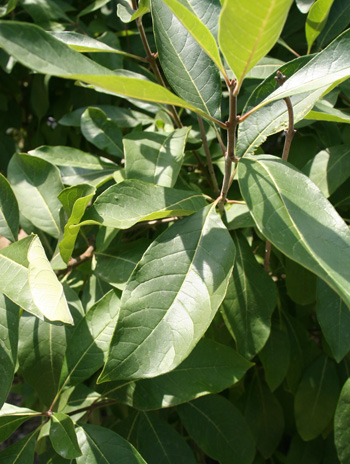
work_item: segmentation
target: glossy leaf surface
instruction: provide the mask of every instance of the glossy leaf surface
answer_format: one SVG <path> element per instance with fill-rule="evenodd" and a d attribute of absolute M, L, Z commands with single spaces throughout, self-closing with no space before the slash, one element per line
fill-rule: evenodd
<path fill-rule="evenodd" d="M 305 26 L 305 32 L 308 45 L 308 54 L 311 49 L 314 42 L 322 30 L 325 25 L 329 12 L 334 0 L 318 0 L 312 5 L 308 14 Z"/>
<path fill-rule="evenodd" d="M 147 132 L 138 132 L 132 133 L 123 138 L 123 142 L 125 150 L 125 162 L 126 178 L 133 179 L 138 179 L 166 187 L 173 187 L 177 179 L 184 157 L 184 153 L 187 137 L 190 129 L 186 127 L 166 134 Z"/>
<path fill-rule="evenodd" d="M 233 236 L 236 249 L 236 259 L 235 264 L 226 295 L 221 308 L 225 323 L 228 329 L 236 342 L 238 352 L 245 357 L 250 359 L 261 350 L 269 336 L 271 323 L 270 319 L 277 302 L 277 296 L 276 287 L 271 279 L 257 262 L 245 238 L 240 233 L 235 233 Z"/>
<path fill-rule="evenodd" d="M 12 242 L 16 241 L 18 239 L 19 217 L 18 204 L 16 198 L 10 185 L 6 178 L 0 173 L 0 235 L 5 237 Z"/>
<path fill-rule="evenodd" d="M 294 407 L 296 424 L 298 432 L 302 439 L 306 441 L 310 440 L 318 436 L 326 429 L 334 414 L 340 387 L 338 378 L 334 362 L 322 354 L 305 370 L 295 396 Z"/>
<path fill-rule="evenodd" d="M 19 307 L 2 294 L 0 292 L 0 409 L 5 402 L 11 387 L 15 370 L 17 357 L 18 334 L 19 316 Z"/>
<path fill-rule="evenodd" d="M 342 264 L 348 261 L 345 257 L 348 253 L 350 263 L 350 231 L 333 207 L 324 197 L 317 187 L 305 176 L 297 170 L 278 158 L 267 155 L 263 155 L 253 158 L 245 158 L 240 161 L 238 170 L 239 174 L 239 182 L 242 194 L 259 229 L 272 244 L 292 259 L 298 262 L 322 278 L 342 297 L 346 304 L 350 307 L 350 293 L 348 284 L 350 276 L 350 269 Z"/>
<path fill-rule="evenodd" d="M 203 195 L 194 192 L 177 190 L 169 188 L 154 185 L 138 180 L 127 180 L 109 188 L 98 197 L 92 206 L 83 218 L 82 224 L 97 223 L 106 226 L 114 227 L 120 229 L 126 229 L 140 221 L 176 216 L 185 216 L 191 214 L 205 205 L 205 200 Z"/>
<path fill-rule="evenodd" d="M 151 0 L 151 11 L 153 20 L 154 34 L 161 64 L 168 81 L 177 94 L 194 106 L 212 116 L 220 115 L 221 85 L 218 69 L 191 34 L 182 24 L 162 0 Z M 210 8 L 211 0 L 202 0 L 201 8 Z M 188 0 L 185 5 L 192 9 L 193 0 Z"/>
<path fill-rule="evenodd" d="M 39 415 L 40 413 L 28 408 L 16 406 L 8 403 L 5 403 L 0 412 L 0 436 L 1 442 L 5 441 L 12 433 L 15 430 L 24 422 L 35 416 Z"/>
<path fill-rule="evenodd" d="M 127 462 L 129 464 L 147 464 L 135 448 L 123 438 L 114 432 L 106 428 L 93 425 L 85 424 L 78 428 L 77 431 L 78 442 L 82 452 L 82 456 L 76 459 L 77 464 L 98 464 L 102 462 L 105 464 L 115 464 L 116 460 Z"/>
<path fill-rule="evenodd" d="M 0 452 L 0 459 L 3 464 L 27 464 L 34 460 L 34 452 L 37 436 L 39 432 L 36 430 L 28 435 L 6 448 Z"/>
<path fill-rule="evenodd" d="M 188 433 L 203 450 L 211 457 L 217 460 L 222 464 L 244 464 L 252 463 L 255 455 L 255 447 L 254 440 L 247 424 L 241 413 L 235 406 L 222 396 L 216 395 L 212 395 L 207 397 L 201 398 L 181 406 L 177 408 L 182 422 Z"/>
<path fill-rule="evenodd" d="M 101 384 L 99 389 L 103 394 L 141 410 L 150 410 L 173 406 L 190 401 L 198 397 L 211 393 L 217 393 L 238 382 L 252 365 L 231 348 L 203 337 L 191 353 L 176 369 L 166 374 L 150 379 L 139 380 L 123 387 L 123 382 Z"/>
<path fill-rule="evenodd" d="M 223 6 L 220 17 L 219 28 L 219 42 L 221 50 L 228 64 L 235 74 L 240 85 L 248 71 L 253 68 L 255 64 L 268 53 L 279 37 L 292 2 L 291 0 L 264 0 L 247 2 L 243 0 L 235 0 L 235 3 L 229 0 L 225 0 Z M 257 15 L 257 7 L 260 11 Z"/>
<path fill-rule="evenodd" d="M 56 167 L 44 160 L 25 154 L 15 154 L 11 159 L 8 170 L 8 178 L 15 193 L 19 204 L 20 212 L 36 226 L 49 234 L 55 238 L 59 238 L 60 230 L 59 210 L 61 206 L 57 196 L 63 188 L 59 172 Z"/>
<path fill-rule="evenodd" d="M 38 27 L 31 24 L 5 21 L 0 23 L 0 44 L 9 54 L 13 56 L 24 65 L 38 72 L 71 79 L 82 81 L 112 93 L 148 101 L 152 101 L 184 107 L 207 116 L 207 112 L 180 98 L 161 86 L 143 79 L 132 78 L 118 75 L 83 56 Z M 215 103 L 215 111 L 219 104 Z M 58 61 L 55 56 L 61 56 Z"/>
<path fill-rule="evenodd" d="M 106 365 L 100 377 L 100 381 L 154 377 L 170 371 L 179 365 L 191 352 L 208 327 L 225 295 L 235 256 L 235 249 L 230 236 L 216 212 L 214 204 L 175 224 L 158 237 L 148 249 L 131 276 L 123 293 L 118 324 L 111 345 Z"/>
<path fill-rule="evenodd" d="M 31 243 L 28 250 L 28 279 L 30 291 L 35 305 L 44 316 L 51 321 L 60 321 L 69 324 L 73 324 L 73 319 L 70 313 L 61 282 L 59 281 L 48 260 L 39 238 L 35 237 Z"/>
<path fill-rule="evenodd" d="M 81 451 L 78 444 L 75 430 L 73 422 L 71 418 L 65 414 L 61 413 L 55 413 L 51 416 L 50 423 L 50 430 L 49 434 L 52 445 L 56 452 L 65 459 L 73 459 L 78 457 L 82 455 Z"/>

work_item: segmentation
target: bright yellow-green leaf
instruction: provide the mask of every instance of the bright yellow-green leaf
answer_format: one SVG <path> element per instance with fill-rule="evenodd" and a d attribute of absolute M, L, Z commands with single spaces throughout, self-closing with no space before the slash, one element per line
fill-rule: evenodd
<path fill-rule="evenodd" d="M 324 27 L 328 17 L 329 12 L 334 0 L 317 0 L 312 6 L 308 14 L 305 26 L 305 32 L 308 45 L 308 53 L 310 53 L 312 45 Z"/>
<path fill-rule="evenodd" d="M 237 77 L 239 87 L 247 73 L 266 55 L 276 42 L 279 37 L 286 19 L 288 12 L 293 0 L 225 0 L 220 16 L 219 29 L 219 44 L 227 62 Z"/>
<path fill-rule="evenodd" d="M 62 285 L 58 280 L 56 275 L 52 269 L 39 238 L 35 237 L 29 248 L 27 257 L 29 263 L 28 270 L 28 274 L 29 285 L 34 303 L 43 315 L 48 319 L 52 321 L 60 321 L 69 324 L 73 324 L 73 319 L 70 313 L 63 289 Z"/>

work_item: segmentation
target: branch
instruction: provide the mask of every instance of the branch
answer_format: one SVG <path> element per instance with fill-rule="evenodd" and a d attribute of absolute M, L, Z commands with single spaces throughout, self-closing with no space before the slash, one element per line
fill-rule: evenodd
<path fill-rule="evenodd" d="M 284 147 L 282 155 L 283 160 L 287 161 L 293 137 L 295 133 L 294 124 L 294 117 L 293 108 L 290 97 L 287 97 L 283 99 L 285 102 L 287 107 L 288 113 L 289 122 L 288 126 L 288 130 L 286 130 L 286 134 Z M 286 76 L 279 71 L 277 71 L 277 75 L 274 77 L 279 85 L 282 86 L 286 80 Z"/>
<path fill-rule="evenodd" d="M 94 246 L 90 245 L 81 255 L 76 258 L 70 258 L 69 262 L 68 263 L 67 268 L 60 270 L 57 272 L 57 276 L 59 276 L 68 272 L 70 272 L 76 267 L 84 262 L 89 260 L 92 256 L 94 251 Z"/>

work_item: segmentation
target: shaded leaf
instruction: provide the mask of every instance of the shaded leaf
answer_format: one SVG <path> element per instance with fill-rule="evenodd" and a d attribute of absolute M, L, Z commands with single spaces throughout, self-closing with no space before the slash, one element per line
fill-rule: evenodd
<path fill-rule="evenodd" d="M 222 305 L 221 310 L 225 323 L 228 329 L 236 342 L 238 352 L 250 360 L 264 345 L 270 334 L 271 316 L 277 302 L 277 297 L 276 286 L 272 280 L 256 260 L 244 236 L 236 232 L 232 235 L 237 252 L 235 264 L 226 295 Z"/>
<path fill-rule="evenodd" d="M 73 422 L 71 418 L 65 414 L 61 413 L 55 413 L 51 416 L 50 423 L 50 430 L 49 434 L 52 445 L 56 452 L 61 456 L 66 459 L 73 459 L 83 455 L 78 444 L 75 429 Z"/>
<path fill-rule="evenodd" d="M 77 464 L 98 464 L 102 462 L 106 464 L 115 464 L 117 458 L 121 462 L 126 462 L 129 464 L 147 464 L 144 460 L 133 446 L 120 436 L 114 432 L 106 428 L 93 425 L 85 424 L 78 428 L 77 431 L 78 442 L 83 455 L 76 459 Z"/>
<path fill-rule="evenodd" d="M 5 403 L 0 411 L 0 438 L 1 442 L 5 441 L 22 423 L 36 416 L 40 415 L 40 413 L 28 408 L 16 406 L 8 403 Z"/>
<path fill-rule="evenodd" d="M 334 362 L 322 354 L 311 365 L 306 368 L 304 372 L 296 393 L 294 403 L 294 410 L 297 429 L 299 434 L 304 441 L 312 440 L 322 433 L 326 429 L 333 417 L 337 403 L 340 388 L 337 373 L 335 367 Z"/>
<path fill-rule="evenodd" d="M 220 115 L 221 85 L 218 69 L 191 34 L 182 24 L 162 0 L 151 0 L 151 10 L 153 21 L 154 35 L 161 65 L 169 83 L 175 92 L 195 107 L 212 116 Z M 208 0 L 202 0 L 201 4 L 209 9 L 212 2 Z M 193 0 L 188 0 L 184 5 L 192 10 Z"/>
<path fill-rule="evenodd" d="M 0 17 L 4 16 L 8 14 L 16 7 L 17 3 L 18 0 L 9 0 L 5 5 L 0 7 Z"/>
<path fill-rule="evenodd" d="M 318 38 L 317 43 L 319 49 L 321 49 L 336 37 L 349 25 L 350 21 L 350 3 L 346 0 L 334 0 L 333 4 L 330 11 L 326 24 Z"/>
<path fill-rule="evenodd" d="M 235 406 L 222 396 L 216 395 L 210 395 L 177 407 L 181 420 L 189 435 L 193 438 L 200 448 L 212 458 L 217 460 L 222 464 L 244 464 L 252 463 L 255 455 L 255 447 L 254 440 L 247 424 L 241 413 Z"/>
<path fill-rule="evenodd" d="M 9 183 L 5 177 L 0 173 L 0 235 L 5 237 L 12 242 L 15 242 L 18 238 L 19 220 L 19 216 L 18 203 Z"/>
<path fill-rule="evenodd" d="M 327 198 L 335 192 L 338 187 L 350 177 L 350 148 L 346 145 L 338 145 L 321 151 L 311 160 L 304 166 L 303 171 L 318 187 L 324 195 Z"/>
<path fill-rule="evenodd" d="M 17 357 L 18 334 L 19 318 L 19 307 L 2 294 L 0 292 L 0 409 L 5 402 L 11 387 L 15 370 Z"/>
<path fill-rule="evenodd" d="M 89 309 L 85 316 L 76 327 L 68 343 L 62 367 L 59 384 L 61 389 L 66 385 L 76 385 L 88 378 L 100 368 L 106 359 L 109 344 L 113 334 L 119 312 L 120 300 L 116 292 L 111 290 L 102 298 Z"/>
<path fill-rule="evenodd" d="M 0 459 L 2 464 L 26 464 L 34 462 L 34 453 L 35 445 L 37 437 L 39 430 L 33 430 L 35 431 L 27 435 L 23 438 L 1 451 L 0 452 Z"/>
<path fill-rule="evenodd" d="M 252 158 L 245 158 L 240 161 L 238 169 L 239 181 L 242 194 L 259 229 L 271 243 L 289 257 L 310 270 L 323 279 L 342 297 L 346 304 L 350 307 L 350 292 L 348 283 L 350 278 L 350 268 L 343 263 L 350 262 L 350 231 L 345 223 L 332 206 L 324 197 L 317 187 L 304 175 L 287 163 L 278 158 L 267 155 L 263 155 Z"/>
<path fill-rule="evenodd" d="M 89 107 L 83 114 L 81 117 L 81 129 L 84 136 L 87 140 L 98 148 L 112 155 L 123 158 L 122 133 L 115 122 L 107 117 L 105 113 L 100 108 Z"/>
<path fill-rule="evenodd" d="M 94 0 L 78 14 L 78 16 L 79 18 L 83 16 L 93 12 L 101 8 L 108 3 L 109 3 L 110 0 Z"/>
<path fill-rule="evenodd" d="M 265 459 L 269 458 L 275 451 L 282 437 L 284 430 L 284 420 L 282 407 L 274 395 L 270 391 L 264 382 L 256 375 L 250 386 L 248 397 L 245 410 L 245 417 L 255 439 L 257 448 Z"/>
<path fill-rule="evenodd" d="M 8 178 L 14 191 L 18 201 L 21 214 L 37 227 L 57 239 L 60 234 L 60 224 L 59 213 L 61 206 L 57 196 L 63 188 L 58 168 L 48 162 L 39 158 L 24 154 L 15 154 L 11 159 L 8 168 Z"/>
<path fill-rule="evenodd" d="M 226 210 L 226 214 L 225 218 L 227 223 L 228 230 L 233 230 L 241 228 L 252 227 L 255 225 L 254 221 L 251 216 L 247 205 L 243 204 L 235 204 L 225 208 Z"/>
<path fill-rule="evenodd" d="M 140 17 L 149 12 L 149 6 L 150 0 L 141 0 L 139 1 L 137 10 L 133 10 L 127 0 L 120 0 L 117 6 L 117 15 L 124 23 L 128 23 L 135 20 Z"/>
<path fill-rule="evenodd" d="M 98 389 L 104 396 L 114 398 L 137 409 L 148 410 L 163 408 L 173 406 L 190 401 L 198 397 L 211 393 L 217 393 L 238 382 L 252 365 L 231 348 L 208 339 L 202 338 L 191 353 L 179 366 L 169 373 L 150 379 L 139 380 L 124 386 L 125 382 L 107 383 L 102 384 Z"/>
<path fill-rule="evenodd" d="M 295 262 L 287 258 L 286 258 L 285 262 L 286 280 L 285 278 L 288 296 L 296 303 L 302 305 L 306 305 L 314 303 L 316 300 L 316 281 L 317 279 L 315 275 L 307 269 Z"/>
<path fill-rule="evenodd" d="M 185 127 L 166 134 L 153 132 L 136 132 L 129 134 L 123 138 L 123 142 L 125 150 L 125 162 L 126 178 L 133 179 L 141 179 L 141 180 L 166 187 L 174 187 L 183 161 L 186 142 L 190 128 Z"/>
<path fill-rule="evenodd" d="M 83 218 L 81 225 L 95 223 L 120 229 L 126 229 L 140 221 L 176 216 L 185 216 L 191 214 L 205 205 L 205 200 L 203 195 L 189 191 L 183 191 L 159 186 L 136 180 L 125 180 L 125 181 L 111 187 L 104 191 L 96 200 L 93 205 L 87 212 Z"/>
<path fill-rule="evenodd" d="M 349 114 L 345 111 L 343 111 L 333 107 L 330 103 L 325 100 L 319 100 L 314 107 L 314 108 L 303 118 L 307 120 L 337 122 L 350 124 L 350 118 Z"/>
<path fill-rule="evenodd" d="M 345 383 L 341 391 L 335 414 L 334 423 L 334 438 L 338 456 L 341 464 L 345 464 L 349 461 L 350 457 L 350 431 L 349 427 L 350 405 L 350 378 Z"/>
<path fill-rule="evenodd" d="M 234 263 L 235 249 L 230 236 L 216 212 L 215 203 L 176 223 L 156 238 L 134 270 L 123 293 L 118 324 L 111 344 L 107 362 L 100 377 L 100 382 L 121 379 L 132 379 L 152 377 L 168 372 L 177 367 L 191 352 L 207 329 L 226 293 L 229 277 Z"/>
<path fill-rule="evenodd" d="M 327 284 L 320 279 L 317 280 L 317 318 L 322 330 L 323 335 L 324 335 L 335 359 L 339 363 L 350 350 L 350 310 L 341 299 L 338 294 L 331 289 Z"/>
<path fill-rule="evenodd" d="M 257 4 L 253 2 L 248 3 L 243 0 L 236 0 L 233 2 L 225 0 L 223 6 L 220 17 L 219 28 L 219 42 L 221 50 L 228 64 L 233 71 L 238 80 L 238 86 L 240 86 L 245 76 L 259 61 L 262 58 L 266 55 L 276 42 L 280 35 L 288 14 L 289 9 L 293 0 L 259 0 L 259 12 L 257 15 Z"/>

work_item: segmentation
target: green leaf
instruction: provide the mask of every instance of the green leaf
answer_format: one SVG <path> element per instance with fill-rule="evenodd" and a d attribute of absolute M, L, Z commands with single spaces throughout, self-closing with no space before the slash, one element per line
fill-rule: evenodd
<path fill-rule="evenodd" d="M 341 464 L 345 464 L 349 462 L 350 456 L 350 431 L 349 427 L 350 405 L 350 378 L 345 383 L 341 391 L 335 414 L 334 423 L 334 438 L 338 456 Z"/>
<path fill-rule="evenodd" d="M 53 0 L 22 0 L 21 4 L 24 9 L 33 19 L 35 23 L 39 25 L 45 29 L 49 29 L 57 27 L 59 20 L 68 23 L 68 24 L 73 22 L 70 19 L 66 14 L 64 10 L 58 2 Z"/>
<path fill-rule="evenodd" d="M 34 461 L 34 455 L 35 445 L 37 437 L 39 430 L 37 429 L 31 433 L 27 435 L 15 443 L 6 448 L 0 452 L 0 460 L 2 464 L 28 464 Z"/>
<path fill-rule="evenodd" d="M 326 23 L 328 16 L 330 10 L 334 1 L 335 0 L 317 0 L 311 7 L 308 14 L 305 26 L 305 31 L 308 47 L 308 53 L 310 53 L 313 44 L 316 39 L 324 27 Z"/>
<path fill-rule="evenodd" d="M 350 292 L 348 283 L 350 278 L 350 272 L 344 262 L 350 261 L 350 232 L 347 226 L 332 206 L 313 183 L 306 176 L 290 165 L 278 158 L 268 155 L 241 159 L 238 169 L 239 183 L 242 194 L 259 229 L 268 240 L 278 249 L 288 256 L 313 272 L 327 282 L 340 296 L 350 308 Z"/>
<path fill-rule="evenodd" d="M 344 123 L 350 124 L 350 118 L 349 114 L 345 111 L 343 111 L 333 107 L 331 103 L 326 100 L 321 100 L 317 102 L 312 111 L 311 111 L 303 118 L 309 120 L 315 120 L 335 122 Z"/>
<path fill-rule="evenodd" d="M 60 167 L 60 170 L 62 178 L 62 182 L 66 185 L 73 186 L 78 184 L 87 183 L 97 188 L 100 187 L 110 180 L 113 180 L 114 175 L 121 172 L 120 168 L 115 168 L 112 163 L 111 168 L 102 170 L 94 170 L 64 166 Z"/>
<path fill-rule="evenodd" d="M 280 35 L 288 14 L 288 12 L 293 0 L 266 0 L 252 1 L 248 3 L 244 0 L 236 0 L 232 2 L 229 0 L 225 0 L 223 6 L 220 17 L 219 28 L 219 42 L 221 50 L 228 64 L 234 73 L 238 80 L 238 88 L 240 87 L 243 80 L 246 75 L 270 50 L 276 42 Z"/>
<path fill-rule="evenodd" d="M 347 180 L 350 176 L 350 149 L 348 145 L 338 145 L 321 151 L 311 160 L 307 163 L 303 169 L 303 171 L 318 187 L 324 195 L 327 198 L 335 192 L 337 188 Z"/>
<path fill-rule="evenodd" d="M 72 147 L 58 146 L 42 146 L 28 152 L 31 155 L 43 159 L 55 165 L 60 166 L 74 167 L 95 170 L 111 169 L 114 167 L 118 170 L 118 166 L 113 164 L 112 162 L 108 163 L 101 160 L 95 156 Z"/>
<path fill-rule="evenodd" d="M 94 255 L 96 262 L 96 266 L 94 271 L 97 276 L 118 289 L 123 290 L 131 274 L 147 248 L 151 244 L 146 238 L 126 243 L 123 242 L 119 243 L 117 249 L 112 248 L 107 250 L 104 252 L 95 252 Z"/>
<path fill-rule="evenodd" d="M 27 383 L 32 386 L 40 397 L 41 401 L 49 408 L 56 394 L 58 387 L 60 374 L 67 343 L 67 328 L 64 326 L 53 325 L 43 321 L 24 312 L 20 320 L 19 336 L 18 355 L 20 369 L 23 376 Z"/>
<path fill-rule="evenodd" d="M 0 173 L 0 235 L 5 237 L 12 242 L 17 241 L 18 237 L 19 222 L 19 218 L 18 203 L 9 183 L 5 177 Z"/>
<path fill-rule="evenodd" d="M 9 0 L 5 5 L 0 7 L 0 17 L 4 16 L 8 14 L 16 7 L 17 3 L 18 0 Z"/>
<path fill-rule="evenodd" d="M 196 8 L 196 3 L 192 1 L 188 0 L 183 4 L 178 1 L 162 0 L 168 7 L 202 48 L 216 65 L 225 77 L 226 76 L 226 72 L 221 61 L 219 50 L 214 37 L 204 22 L 201 21 L 196 15 L 195 6 Z M 209 9 L 211 6 L 208 2 Z M 203 5 L 202 8 L 206 8 Z M 190 10 L 193 9 L 193 12 Z"/>
<path fill-rule="evenodd" d="M 15 370 L 17 357 L 18 332 L 19 320 L 19 307 L 12 302 L 0 292 L 0 409 L 5 402 L 11 387 Z"/>
<path fill-rule="evenodd" d="M 98 389 L 104 396 L 114 398 L 137 409 L 144 410 L 158 409 L 173 406 L 190 401 L 198 397 L 211 393 L 218 393 L 226 388 L 228 388 L 242 379 L 245 373 L 252 365 L 231 348 L 204 337 L 199 342 L 187 358 L 174 370 L 166 374 L 150 379 L 145 379 L 130 383 L 124 387 L 122 382 L 102 384 Z"/>
<path fill-rule="evenodd" d="M 27 256 L 29 248 L 35 237 L 36 236 L 30 236 L 8 246 L 0 251 L 0 273 L 1 277 L 0 282 L 0 292 L 4 293 L 8 298 L 30 313 L 42 319 L 43 319 L 43 315 L 36 306 L 33 301 L 28 279 L 28 264 Z"/>
<path fill-rule="evenodd" d="M 350 21 L 350 3 L 346 0 L 335 0 L 331 8 L 326 24 L 318 38 L 317 43 L 319 49 L 321 49 L 342 32 L 349 25 Z"/>
<path fill-rule="evenodd" d="M 300 305 L 306 305 L 314 303 L 316 300 L 316 281 L 317 279 L 315 275 L 307 269 L 294 261 L 287 258 L 285 260 L 285 269 L 286 277 L 285 279 L 288 296 L 296 303 Z"/>
<path fill-rule="evenodd" d="M 64 229 L 63 239 L 59 243 L 59 247 L 62 258 L 67 264 L 74 249 L 75 242 L 79 232 L 79 228 L 71 228 L 72 225 L 78 224 L 83 216 L 90 201 L 96 192 L 96 189 L 92 186 L 88 184 L 80 184 L 65 189 L 59 194 L 58 198 L 64 206 L 69 202 L 69 210 L 65 209 L 70 215 Z"/>
<path fill-rule="evenodd" d="M 347 79 L 350 75 L 350 67 L 348 59 L 348 52 L 350 40 L 350 28 L 335 39 L 329 46 L 319 53 L 314 56 L 309 63 L 308 63 L 291 77 L 279 88 L 262 101 L 256 108 L 257 109 L 273 101 L 293 95 L 301 94 L 305 92 L 314 91 L 318 89 L 324 89 L 323 94 L 334 88 L 335 85 L 340 83 Z"/>
<path fill-rule="evenodd" d="M 205 206 L 205 200 L 203 195 L 189 191 L 185 191 L 159 186 L 136 180 L 127 180 L 109 188 L 98 197 L 92 206 L 83 217 L 82 225 L 95 223 L 120 229 L 125 229 L 129 228 L 140 221 L 156 219 L 175 216 L 186 216 Z"/>
<path fill-rule="evenodd" d="M 11 55 L 24 65 L 40 73 L 47 74 L 74 80 L 79 80 L 111 93 L 128 97 L 178 106 L 192 110 L 210 119 L 207 112 L 178 97 L 162 86 L 143 79 L 127 77 L 116 73 L 96 63 L 74 50 L 33 24 L 21 22 L 1 21 L 0 26 L 0 44 L 7 53 Z M 214 108 L 216 112 L 220 101 L 220 79 L 217 73 L 216 96 Z M 208 98 L 212 99 L 214 88 L 209 88 L 207 94 Z M 216 69 L 213 63 L 209 76 L 212 76 L 212 72 Z M 58 55 L 60 59 L 56 60 Z"/>
<path fill-rule="evenodd" d="M 230 236 L 216 212 L 213 204 L 178 222 L 161 234 L 148 249 L 132 274 L 122 295 L 121 310 L 116 330 L 111 344 L 107 362 L 100 377 L 100 382 L 121 379 L 132 379 L 154 377 L 170 371 L 178 366 L 191 352 L 207 329 L 226 293 L 229 277 L 234 263 L 235 249 Z"/>
<path fill-rule="evenodd" d="M 248 464 L 253 462 L 255 451 L 255 446 L 253 437 L 245 420 L 241 413 L 235 406 L 222 396 L 216 395 L 210 395 L 180 406 L 177 409 L 183 424 L 189 434 L 195 441 L 202 450 L 212 458 L 219 461 L 222 464 Z"/>
<path fill-rule="evenodd" d="M 226 212 L 226 218 L 227 226 L 228 230 L 235 230 L 235 229 L 251 227 L 255 226 L 254 221 L 251 216 L 247 205 L 238 203 L 238 204 L 229 205 L 229 206 L 225 208 Z"/>
<path fill-rule="evenodd" d="M 333 417 L 337 403 L 340 388 L 337 374 L 334 362 L 323 354 L 315 360 L 304 372 L 296 393 L 294 403 L 294 412 L 297 429 L 299 434 L 304 441 L 312 440 L 325 431 Z"/>
<path fill-rule="evenodd" d="M 270 391 L 264 382 L 256 375 L 250 385 L 245 411 L 245 417 L 255 439 L 257 448 L 264 458 L 267 459 L 273 454 L 281 439 L 284 431 L 284 420 L 282 407 L 274 395 Z"/>
<path fill-rule="evenodd" d="M 50 430 L 49 434 L 52 445 L 55 451 L 61 456 L 65 459 L 73 459 L 83 455 L 78 444 L 77 438 L 74 425 L 72 419 L 65 414 L 61 413 L 55 413 L 51 416 L 50 423 Z"/>
<path fill-rule="evenodd" d="M 66 414 L 71 413 L 79 409 L 91 406 L 94 403 L 101 398 L 101 395 L 85 385 L 86 384 L 79 384 L 78 386 L 65 389 L 60 395 L 57 405 L 57 410 Z M 83 416 L 87 411 L 82 411 Z M 75 418 L 78 416 L 74 413 Z"/>
<path fill-rule="evenodd" d="M 101 8 L 108 3 L 109 3 L 110 0 L 94 0 L 92 3 L 85 8 L 78 14 L 78 18 L 80 18 L 83 16 L 93 12 Z"/>
<path fill-rule="evenodd" d="M 0 441 L 2 442 L 6 440 L 22 423 L 32 418 L 40 415 L 40 413 L 28 408 L 16 406 L 8 403 L 5 403 L 0 411 Z"/>
<path fill-rule="evenodd" d="M 63 287 L 53 270 L 47 258 L 39 238 L 35 237 L 29 246 L 27 258 L 29 263 L 28 268 L 28 277 L 29 285 L 34 304 L 47 319 L 51 321 L 60 321 L 67 324 L 73 324 L 73 319 L 70 313 L 66 299 L 64 294 Z"/>
<path fill-rule="evenodd" d="M 304 14 L 308 13 L 312 5 L 316 0 L 296 0 L 296 4 L 300 12 Z"/>
<path fill-rule="evenodd" d="M 267 137 L 288 127 L 289 119 L 286 103 L 282 100 L 269 104 L 252 113 L 249 117 L 239 124 L 236 152 L 238 157 L 251 153 L 266 140 Z M 301 120 L 313 107 L 315 103 L 322 94 L 325 89 L 319 89 L 315 91 L 291 97 L 294 115 L 294 122 Z M 273 73 L 262 82 L 251 94 L 243 110 L 244 115 L 254 108 L 278 86 L 275 77 L 277 73 Z M 279 68 L 280 72 L 288 77 L 292 75 L 305 64 L 310 61 L 311 56 L 303 56 L 292 61 L 284 65 Z"/>
<path fill-rule="evenodd" d="M 149 12 L 149 6 L 150 0 L 140 0 L 138 4 L 138 10 L 133 10 L 127 0 L 119 0 L 117 7 L 117 14 L 123 23 L 128 23 L 135 20 L 140 17 Z"/>
<path fill-rule="evenodd" d="M 138 417 L 136 429 L 132 434 L 136 437 L 132 441 L 142 455 L 147 461 L 148 464 L 157 464 L 163 462 L 171 464 L 195 464 L 196 462 L 192 450 L 181 435 L 169 424 L 155 415 L 148 413 L 143 413 Z"/>
<path fill-rule="evenodd" d="M 277 297 L 276 286 L 272 280 L 256 260 L 244 236 L 235 231 L 233 238 L 237 252 L 235 266 L 229 284 L 226 296 L 221 307 L 221 311 L 226 325 L 236 342 L 238 352 L 245 357 L 249 359 L 253 358 L 255 354 L 259 352 L 264 345 L 270 334 L 271 316 L 277 302 Z"/>
<path fill-rule="evenodd" d="M 63 186 L 58 169 L 50 163 L 44 160 L 25 154 L 15 154 L 11 159 L 8 168 L 8 179 L 14 191 L 18 201 L 21 214 L 37 227 L 57 239 L 60 234 L 60 226 L 59 213 L 61 206 L 57 196 L 63 188 Z"/>
<path fill-rule="evenodd" d="M 166 134 L 155 132 L 136 132 L 129 134 L 123 138 L 123 142 L 125 151 L 125 160 L 126 178 L 133 179 L 139 179 L 148 182 L 166 187 L 174 187 L 184 158 L 184 153 L 186 142 L 190 128 L 185 127 Z"/>
<path fill-rule="evenodd" d="M 219 72 L 217 67 L 193 37 L 162 0 L 151 0 L 151 10 L 153 21 L 154 35 L 161 65 L 169 83 L 176 93 L 187 101 L 207 114 L 216 117 L 220 114 L 221 84 Z M 210 8 L 211 0 L 202 0 L 201 8 Z M 197 3 L 192 0 L 187 0 L 185 9 L 193 9 L 192 4 Z M 187 52 L 190 48 L 191 53 Z M 206 40 L 208 42 L 208 33 Z"/>
<path fill-rule="evenodd" d="M 114 432 L 106 428 L 93 425 L 85 424 L 77 429 L 78 442 L 83 455 L 76 459 L 77 464 L 99 464 L 103 462 L 105 464 L 115 464 L 116 460 L 130 464 L 147 464 L 134 447 L 124 439 Z"/>
<path fill-rule="evenodd" d="M 273 321 L 270 335 L 266 343 L 260 352 L 259 357 L 263 365 L 266 382 L 272 392 L 280 385 L 286 376 L 290 365 L 290 345 L 288 335 L 288 331 L 282 319 L 278 321 Z"/>
<path fill-rule="evenodd" d="M 350 313 L 349 309 L 340 298 L 338 294 L 333 291 L 326 283 L 319 279 L 318 278 L 317 287 L 317 318 L 322 330 L 322 332 L 328 343 L 335 359 L 339 363 L 350 350 Z"/>
<path fill-rule="evenodd" d="M 83 114 L 81 118 L 81 129 L 83 134 L 87 140 L 98 148 L 112 155 L 114 155 L 123 159 L 122 134 L 116 123 L 112 120 L 108 118 L 102 110 L 98 108 L 89 107 Z"/>
<path fill-rule="evenodd" d="M 66 385 L 76 385 L 88 378 L 100 368 L 106 360 L 109 344 L 113 334 L 119 313 L 120 303 L 120 299 L 115 291 L 111 290 L 94 305 L 90 308 L 85 316 L 76 327 L 69 341 L 63 362 L 60 378 L 60 388 Z"/>

